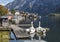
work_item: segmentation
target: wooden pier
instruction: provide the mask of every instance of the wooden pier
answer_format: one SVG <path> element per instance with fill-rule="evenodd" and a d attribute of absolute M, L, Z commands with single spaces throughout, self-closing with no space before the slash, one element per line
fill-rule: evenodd
<path fill-rule="evenodd" d="M 23 28 L 16 26 L 18 25 L 11 25 L 10 28 L 12 29 L 16 39 L 19 39 L 24 38 L 22 39 L 27 38 L 29 38 L 29 34 L 28 34 L 23 30 L 25 29 L 21 29 Z"/>

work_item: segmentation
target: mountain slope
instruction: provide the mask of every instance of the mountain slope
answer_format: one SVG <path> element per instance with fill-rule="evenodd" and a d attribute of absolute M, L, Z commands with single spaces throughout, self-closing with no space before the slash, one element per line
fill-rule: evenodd
<path fill-rule="evenodd" d="M 14 0 L 14 1 L 6 5 L 6 7 L 10 9 L 10 10 L 13 9 L 24 11 L 31 12 L 39 13 L 38 14 L 43 16 L 56 11 L 56 9 L 60 7 L 60 0 Z"/>

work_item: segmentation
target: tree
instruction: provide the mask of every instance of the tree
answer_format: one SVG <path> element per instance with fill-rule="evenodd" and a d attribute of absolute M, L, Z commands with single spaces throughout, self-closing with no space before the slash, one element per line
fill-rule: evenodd
<path fill-rule="evenodd" d="M 15 10 L 13 8 L 11 11 L 12 14 L 15 14 Z"/>
<path fill-rule="evenodd" d="M 2 16 L 8 13 L 8 9 L 1 5 L 0 6 L 0 16 Z"/>

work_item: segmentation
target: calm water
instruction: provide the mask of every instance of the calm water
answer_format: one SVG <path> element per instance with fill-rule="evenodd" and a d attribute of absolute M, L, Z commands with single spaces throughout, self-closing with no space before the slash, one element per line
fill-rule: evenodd
<path fill-rule="evenodd" d="M 34 27 L 38 27 L 38 21 L 41 21 L 41 26 L 44 27 L 50 28 L 50 31 L 47 32 L 47 36 L 45 38 L 41 38 L 44 40 L 48 42 L 60 42 L 60 20 L 55 17 L 42 17 L 42 18 L 34 22 Z M 10 40 L 10 42 L 25 42 L 22 40 Z M 14 39 L 13 33 L 12 36 Z"/>
<path fill-rule="evenodd" d="M 50 28 L 50 30 L 47 34 L 46 38 L 44 39 L 48 42 L 60 42 L 60 20 L 55 17 L 43 17 L 41 21 L 42 23 L 42 27 L 46 27 Z"/>

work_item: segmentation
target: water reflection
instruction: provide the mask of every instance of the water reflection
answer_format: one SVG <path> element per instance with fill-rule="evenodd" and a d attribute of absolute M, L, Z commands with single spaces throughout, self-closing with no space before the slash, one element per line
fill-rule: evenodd
<path fill-rule="evenodd" d="M 44 17 L 41 19 L 42 23 L 42 27 L 46 27 L 50 28 L 50 30 L 47 34 L 46 38 L 44 39 L 48 42 L 60 42 L 60 35 L 59 37 L 60 33 L 60 21 L 59 23 L 60 20 L 55 17 Z"/>
<path fill-rule="evenodd" d="M 36 33 L 38 34 L 36 35 L 40 38 L 38 39 L 41 40 L 41 34 Z"/>
<path fill-rule="evenodd" d="M 11 33 L 11 38 L 14 38 L 14 40 L 10 40 L 10 42 L 33 42 L 31 41 L 35 42 L 33 41 L 38 42 L 46 42 L 46 41 L 41 39 L 42 35 L 37 33 L 30 34 L 30 39 L 26 40 L 20 40 L 22 39 L 16 40 L 14 35 L 12 31 Z"/>
<path fill-rule="evenodd" d="M 34 40 L 35 33 L 31 34 L 30 35 L 31 40 Z"/>
<path fill-rule="evenodd" d="M 41 35 L 37 33 L 32 33 L 34 34 L 30 34 L 31 41 L 32 40 L 41 40 Z"/>

